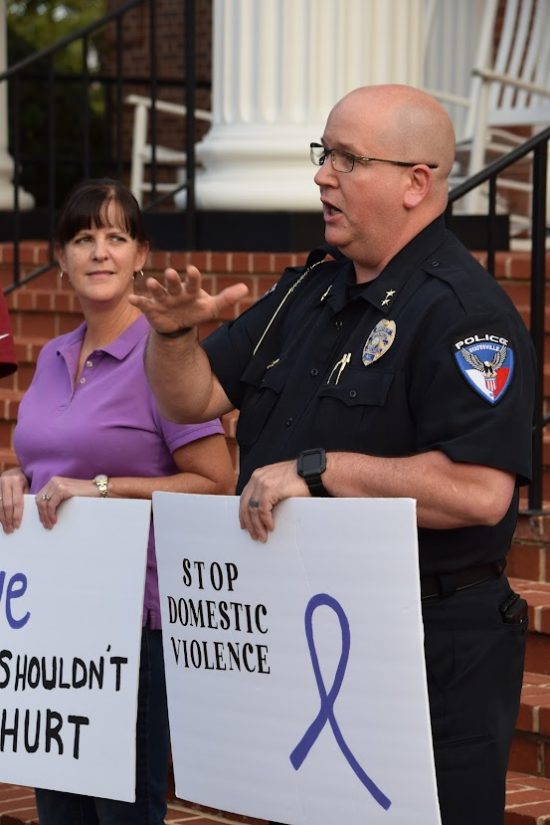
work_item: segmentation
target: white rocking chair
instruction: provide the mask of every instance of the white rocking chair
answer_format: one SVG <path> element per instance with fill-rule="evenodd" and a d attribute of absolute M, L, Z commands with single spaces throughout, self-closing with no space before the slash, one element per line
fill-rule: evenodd
<path fill-rule="evenodd" d="M 457 156 L 463 158 L 461 173 L 463 178 L 475 174 L 491 161 L 520 144 L 530 135 L 550 124 L 550 0 L 504 0 L 502 24 L 495 49 L 495 33 L 498 20 L 499 0 L 486 0 L 468 97 L 462 97 L 439 90 L 431 90 L 432 94 L 444 102 L 466 106 L 467 112 L 463 134 L 458 135 Z M 501 193 L 506 190 L 529 191 L 531 187 L 528 179 L 498 178 L 498 189 Z M 465 199 L 466 210 L 473 212 L 483 211 L 483 193 L 475 192 Z M 527 127 L 528 135 L 520 135 L 514 127 Z M 437 0 L 431 0 L 429 13 L 433 14 Z"/>
<path fill-rule="evenodd" d="M 145 178 L 146 167 L 152 164 L 152 146 L 147 141 L 149 122 L 149 114 L 153 105 L 151 99 L 137 94 L 132 94 L 127 97 L 125 102 L 135 107 L 134 111 L 130 187 L 139 204 L 142 205 L 144 193 L 152 191 L 152 183 Z M 185 151 L 167 147 L 157 144 L 155 154 L 156 163 L 160 166 L 172 166 L 179 170 L 185 167 L 187 158 Z M 157 99 L 155 104 L 156 111 L 182 118 L 186 116 L 187 110 L 185 106 Z M 169 192 L 177 187 L 177 182 L 167 182 L 157 181 L 155 188 L 157 192 Z M 210 112 L 202 109 L 195 109 L 195 117 L 199 120 L 211 122 L 212 116 Z"/>

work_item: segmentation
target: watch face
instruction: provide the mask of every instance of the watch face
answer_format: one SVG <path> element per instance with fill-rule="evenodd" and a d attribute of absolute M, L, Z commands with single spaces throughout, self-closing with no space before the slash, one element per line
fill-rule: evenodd
<path fill-rule="evenodd" d="M 319 476 L 326 470 L 326 458 L 324 449 L 319 448 L 304 451 L 299 455 L 298 464 L 298 473 L 305 478 L 310 478 L 314 476 Z"/>
<path fill-rule="evenodd" d="M 302 472 L 306 475 L 318 474 L 321 472 L 322 464 L 320 460 L 320 455 L 317 453 L 306 453 L 301 456 L 301 466 Z"/>

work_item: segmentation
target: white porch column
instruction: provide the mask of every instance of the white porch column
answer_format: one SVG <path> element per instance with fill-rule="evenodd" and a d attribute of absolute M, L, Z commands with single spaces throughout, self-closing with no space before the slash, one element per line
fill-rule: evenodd
<path fill-rule="evenodd" d="M 7 84 L 4 80 L 0 85 L 0 210 L 13 210 L 14 198 L 14 191 L 12 183 L 13 171 L 13 161 L 8 152 L 8 118 L 7 95 Z M 0 73 L 7 69 L 6 17 L 6 0 L 0 0 Z M 19 188 L 19 205 L 21 209 L 29 209 L 33 207 L 34 203 L 32 196 Z"/>
<path fill-rule="evenodd" d="M 320 138 L 328 112 L 338 99 L 356 86 L 392 82 L 420 85 L 422 78 L 422 43 L 425 0 L 214 0 L 213 126 L 197 148 L 197 158 L 204 168 L 198 171 L 196 185 L 197 207 L 207 210 L 315 211 L 320 208 L 317 188 L 313 182 L 314 170 L 309 160 L 309 142 Z"/>

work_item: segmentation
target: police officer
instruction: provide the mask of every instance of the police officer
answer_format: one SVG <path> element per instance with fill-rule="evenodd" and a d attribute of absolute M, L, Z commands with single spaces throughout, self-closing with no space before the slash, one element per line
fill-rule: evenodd
<path fill-rule="evenodd" d="M 212 297 L 202 290 L 200 272 L 190 265 L 183 283 L 174 270 L 166 270 L 164 284 L 148 279 L 148 295 L 131 299 L 146 313 L 152 326 L 147 355 L 147 372 L 164 414 L 179 421 L 205 420 L 238 407 L 240 522 L 253 538 L 264 542 L 275 525 L 274 507 L 287 496 L 414 497 L 417 503 L 426 664 L 438 788 L 443 825 L 498 825 L 503 822 L 506 764 L 519 701 L 525 638 L 524 602 L 513 593 L 503 572 L 517 517 L 518 486 L 529 480 L 534 378 L 534 360 L 529 335 L 508 297 L 444 226 L 449 174 L 454 160 L 454 133 L 446 112 L 434 99 L 411 87 L 390 85 L 360 88 L 343 97 L 331 111 L 321 140 L 311 145 L 331 258 L 315 252 L 304 269 L 288 269 L 272 291 L 234 322 L 222 327 L 199 346 L 195 326 L 218 317 L 246 293 L 240 284 Z"/>

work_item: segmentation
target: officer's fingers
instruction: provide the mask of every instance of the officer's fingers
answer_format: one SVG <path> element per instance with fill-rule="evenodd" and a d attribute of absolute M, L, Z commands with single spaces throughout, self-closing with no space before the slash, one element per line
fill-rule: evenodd
<path fill-rule="evenodd" d="M 273 530 L 274 524 L 272 506 L 265 498 L 259 499 L 251 499 L 251 505 L 248 509 L 248 528 L 252 538 L 264 543 L 267 541 L 269 532 Z"/>
<path fill-rule="evenodd" d="M 195 265 L 188 265 L 186 270 L 185 283 L 186 289 L 189 294 L 196 296 L 200 293 L 202 284 L 202 276 L 200 271 Z"/>
<path fill-rule="evenodd" d="M 145 282 L 145 292 L 143 292 L 139 295 L 135 294 L 128 296 L 132 299 L 131 303 L 138 305 L 143 304 L 147 305 L 150 300 L 162 301 L 166 298 L 167 292 L 165 288 L 156 278 L 148 277 Z"/>
<path fill-rule="evenodd" d="M 274 525 L 273 509 L 266 509 L 260 513 L 261 526 L 263 537 L 261 540 L 265 542 L 267 541 L 269 533 L 273 531 L 275 524 Z"/>
<path fill-rule="evenodd" d="M 163 290 L 166 295 L 173 296 L 178 296 L 183 290 L 183 283 L 177 271 L 172 268 L 167 268 L 164 272 L 164 283 Z"/>
<path fill-rule="evenodd" d="M 213 298 L 215 310 L 215 317 L 219 318 L 223 316 L 224 310 L 234 306 L 248 294 L 249 290 L 247 286 L 243 283 L 239 283 L 226 288 Z"/>
<path fill-rule="evenodd" d="M 241 496 L 239 511 L 239 519 L 241 528 L 247 531 L 253 540 L 266 541 L 265 530 L 262 524 L 260 509 L 261 505 L 259 500 L 255 498 L 252 492 L 245 488 Z"/>

